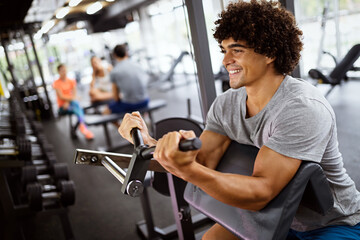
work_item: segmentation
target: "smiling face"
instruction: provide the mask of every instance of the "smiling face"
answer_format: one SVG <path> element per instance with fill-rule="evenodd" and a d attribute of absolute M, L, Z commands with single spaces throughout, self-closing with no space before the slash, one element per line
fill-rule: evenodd
<path fill-rule="evenodd" d="M 229 73 L 230 84 L 231 88 L 236 89 L 245 86 L 250 86 L 255 84 L 259 82 L 267 73 L 273 60 L 265 56 L 254 52 L 254 49 L 247 47 L 246 41 L 236 41 L 232 38 L 229 38 L 222 41 L 220 47 L 223 53 L 224 53 L 223 64 Z"/>

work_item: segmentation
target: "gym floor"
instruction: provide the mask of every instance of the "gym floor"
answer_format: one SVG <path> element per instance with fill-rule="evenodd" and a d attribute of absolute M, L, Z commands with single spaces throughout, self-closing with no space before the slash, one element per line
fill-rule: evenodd
<path fill-rule="evenodd" d="M 140 199 L 124 195 L 120 193 L 121 184 L 103 167 L 78 166 L 73 163 L 76 148 L 95 149 L 105 145 L 105 140 L 102 126 L 89 128 L 94 132 L 96 138 L 92 142 L 87 141 L 79 134 L 78 139 L 71 139 L 69 131 L 69 122 L 67 116 L 51 121 L 44 122 L 45 133 L 49 141 L 53 144 L 58 161 L 67 163 L 71 179 L 76 183 L 76 203 L 67 210 L 74 234 L 76 239 L 123 240 L 132 240 L 141 239 L 136 231 L 136 223 L 142 220 L 143 216 Z M 345 167 L 359 188 L 360 184 L 360 177 L 358 173 L 360 169 L 360 148 L 358 144 L 360 137 L 360 113 L 359 109 L 360 101 L 360 80 L 350 81 L 335 87 L 328 97 L 329 102 L 334 108 L 337 118 L 339 146 L 344 158 Z M 177 77 L 175 82 L 178 86 L 170 90 L 150 89 L 150 99 L 162 98 L 167 100 L 167 106 L 153 113 L 155 121 L 170 117 L 187 117 L 187 98 L 191 99 L 192 113 L 201 117 L 199 98 L 196 83 L 188 76 L 190 80 L 188 84 L 183 84 L 183 77 Z M 52 239 L 56 240 L 64 239 L 60 221 L 56 216 L 43 216 L 39 213 L 36 218 L 29 220 L 24 231 L 32 239 Z M 174 223 L 170 200 L 169 198 L 161 195 L 150 188 L 149 192 L 155 225 L 159 227 L 164 227 Z M 113 125 L 108 127 L 114 144 L 124 142 Z M 81 102 L 85 105 L 88 100 L 87 86 L 79 87 L 78 93 Z M 118 153 L 132 153 L 132 146 L 117 149 Z M 329 86 L 321 85 L 319 90 L 326 92 Z M 220 91 L 220 82 L 216 84 L 218 94 Z M 54 92 L 50 95 L 55 98 Z"/>

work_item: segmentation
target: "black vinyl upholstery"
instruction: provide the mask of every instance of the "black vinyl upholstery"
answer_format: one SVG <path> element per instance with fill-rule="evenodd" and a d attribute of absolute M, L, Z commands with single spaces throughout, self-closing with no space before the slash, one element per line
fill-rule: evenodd
<path fill-rule="evenodd" d="M 319 213 L 324 214 L 333 206 L 333 198 L 326 178 L 319 164 L 308 162 L 303 162 L 295 176 L 285 188 L 266 207 L 259 211 L 251 211 L 238 208 L 225 204 L 209 196 L 199 188 L 189 183 L 186 188 L 184 194 L 185 200 L 196 209 L 223 226 L 232 232 L 241 239 L 262 240 L 286 239 L 286 237 L 295 214 L 302 199 L 304 205 L 311 205 L 313 210 L 317 210 Z M 253 170 L 254 161 L 258 151 L 256 147 L 236 143 L 232 142 L 222 159 L 216 170 L 223 172 L 247 175 L 251 175 Z"/>

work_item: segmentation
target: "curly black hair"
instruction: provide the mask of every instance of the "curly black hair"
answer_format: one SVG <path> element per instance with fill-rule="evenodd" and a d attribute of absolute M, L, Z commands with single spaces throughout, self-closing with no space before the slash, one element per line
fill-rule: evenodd
<path fill-rule="evenodd" d="M 300 54 L 303 44 L 301 40 L 302 36 L 302 31 L 297 27 L 295 19 L 292 13 L 281 7 L 279 2 L 275 2 L 263 0 L 259 1 L 255 0 L 251 0 L 251 2 L 246 2 L 240 1 L 236 3 L 230 3 L 227 8 L 219 14 L 219 19 L 215 21 L 216 28 L 213 35 L 220 45 L 224 39 L 232 38 L 236 41 L 245 41 L 249 47 L 254 49 L 255 52 L 271 58 L 275 58 L 274 64 L 277 71 L 282 74 L 287 74 L 291 73 L 298 63 L 300 58 Z"/>

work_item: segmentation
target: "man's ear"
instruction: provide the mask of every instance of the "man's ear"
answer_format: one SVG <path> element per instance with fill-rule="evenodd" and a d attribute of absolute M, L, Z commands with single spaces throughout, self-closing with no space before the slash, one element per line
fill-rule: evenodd
<path fill-rule="evenodd" d="M 276 59 L 276 57 L 270 58 L 271 57 L 266 57 L 266 63 L 269 64 L 275 61 Z"/>

